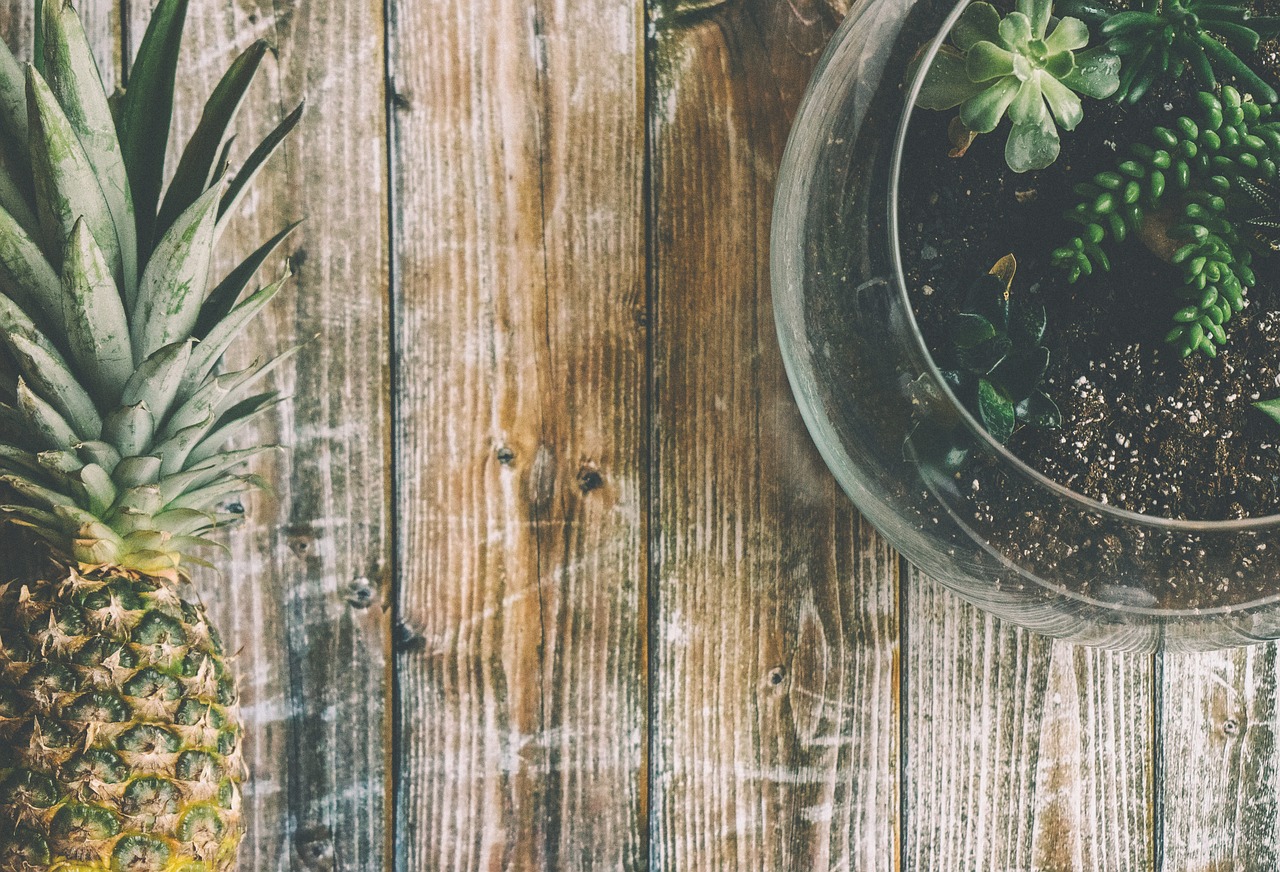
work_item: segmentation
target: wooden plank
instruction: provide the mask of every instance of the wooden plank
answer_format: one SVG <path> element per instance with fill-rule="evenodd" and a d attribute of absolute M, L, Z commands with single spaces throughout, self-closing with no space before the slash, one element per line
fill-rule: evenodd
<path fill-rule="evenodd" d="M 248 525 L 230 534 L 231 559 L 224 577 L 204 579 L 203 591 L 231 646 L 239 648 L 252 783 L 245 799 L 249 836 L 240 856 L 246 869 L 383 870 L 389 867 L 387 815 L 388 722 L 391 591 L 387 172 L 385 159 L 384 26 L 381 0 L 321 4 L 293 0 L 243 0 L 190 4 L 169 167 L 197 122 L 204 101 L 235 54 L 260 37 L 276 45 L 240 114 L 232 167 L 305 95 L 310 104 L 303 124 L 261 176 L 222 242 L 221 269 L 260 244 L 288 220 L 307 219 L 290 244 L 296 277 L 228 362 L 232 367 L 303 340 L 309 344 L 273 380 L 292 400 L 275 419 L 245 438 L 246 443 L 282 442 L 290 452 L 260 470 L 277 485 L 276 496 L 257 495 L 246 501 Z M 151 3 L 132 0 L 128 30 L 134 51 L 144 31 Z M 282 263 L 271 263 L 268 272 L 273 279 Z"/>
<path fill-rule="evenodd" d="M 1035 870 L 1039 872 L 1138 872 L 1155 868 L 1152 778 L 1152 658 L 1074 647 L 1007 626 L 964 602 L 913 570 L 908 594 L 906 673 L 907 832 L 904 869 L 926 871 L 946 869 Z"/>
<path fill-rule="evenodd" d="M 399 718 L 403 760 L 399 784 L 400 869 L 409 870 L 627 870 L 644 868 L 646 690 L 644 676 L 646 557 L 644 124 L 643 15 L 636 0 L 446 0 L 430 3 L 392 2 L 392 71 L 397 111 L 393 142 L 398 216 L 399 515 L 403 520 Z"/>
<path fill-rule="evenodd" d="M 1277 647 L 1274 643 L 1233 651 L 1165 656 L 1159 685 L 1161 720 L 1159 736 L 1164 815 L 1162 846 L 1165 869 L 1222 872 L 1229 870 L 1269 870 L 1280 867 L 1280 801 L 1277 797 Z"/>
<path fill-rule="evenodd" d="M 664 870 L 886 870 L 896 853 L 898 704 L 897 697 L 897 560 L 884 544 L 855 514 L 816 455 L 786 384 L 774 331 L 768 282 L 768 234 L 776 168 L 796 104 L 837 17 L 826 5 L 750 0 L 738 3 L 656 3 L 651 113 L 654 312 L 653 380 L 655 469 L 652 816 L 652 868 Z"/>

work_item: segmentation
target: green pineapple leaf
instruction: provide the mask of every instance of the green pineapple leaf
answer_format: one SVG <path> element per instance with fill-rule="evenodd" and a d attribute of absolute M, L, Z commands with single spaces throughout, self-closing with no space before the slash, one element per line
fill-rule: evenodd
<path fill-rule="evenodd" d="M 158 349 L 141 364 L 124 389 L 121 401 L 122 405 L 144 404 L 157 422 L 164 420 L 174 402 L 192 353 L 192 343 L 188 341 L 179 341 Z"/>
<path fill-rule="evenodd" d="M 170 129 L 177 65 L 189 0 L 160 0 L 153 13 L 139 49 L 121 106 L 118 131 L 135 207 L 141 266 L 145 264 L 153 243 L 154 228 L 164 176 L 165 159 Z"/>
<path fill-rule="evenodd" d="M 279 292 L 291 276 L 287 272 L 281 279 L 261 289 L 241 303 L 224 319 L 218 323 L 215 327 L 196 348 L 179 394 L 180 399 L 187 400 L 208 377 L 236 336 Z"/>
<path fill-rule="evenodd" d="M 246 160 L 230 184 L 219 209 L 219 237 L 225 228 L 226 218 L 235 209 L 266 162 L 271 157 L 300 122 L 305 112 L 305 102 L 298 105 L 259 145 Z"/>
<path fill-rule="evenodd" d="M 202 307 L 193 335 L 202 341 L 215 326 L 230 314 L 258 271 L 286 239 L 300 226 L 301 222 L 294 222 L 279 232 L 231 272 L 207 297 Z"/>
<path fill-rule="evenodd" d="M 63 290 L 63 320 L 71 356 L 87 384 L 99 396 L 114 402 L 135 371 L 127 318 L 119 292 L 103 256 L 84 221 L 78 221 L 73 230 L 64 265 L 61 285 Z"/>
<path fill-rule="evenodd" d="M 237 58 L 217 86 L 205 107 L 201 120 L 184 150 L 166 194 L 156 223 L 155 234 L 160 237 L 216 180 L 224 162 L 229 130 L 235 119 L 249 87 L 255 78 L 268 47 L 265 41 L 259 40 Z"/>

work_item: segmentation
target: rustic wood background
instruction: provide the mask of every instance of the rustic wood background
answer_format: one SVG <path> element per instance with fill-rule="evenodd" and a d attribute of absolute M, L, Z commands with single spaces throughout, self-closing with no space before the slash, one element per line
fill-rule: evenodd
<path fill-rule="evenodd" d="M 276 495 L 251 500 L 252 524 L 232 535 L 232 570 L 203 584 L 226 635 L 241 647 L 253 776 L 243 868 L 423 872 L 475 870 L 799 870 L 1271 872 L 1280 864 L 1276 646 L 1213 655 L 1154 658 L 1110 655 L 1050 642 L 985 618 L 903 564 L 849 506 L 811 447 L 785 383 L 771 319 L 766 247 L 776 168 L 806 79 L 847 8 L 842 0 L 286 0 L 192 0 L 175 135 L 184 140 L 225 64 L 258 36 L 279 46 L 240 119 L 259 136 L 304 96 L 309 115 L 228 236 L 228 254 L 247 251 L 284 219 L 307 218 L 292 258 L 300 279 L 250 343 L 273 347 L 317 335 L 279 381 L 296 398 L 270 434 L 291 446 Z M 107 76 L 117 80 L 148 19 L 148 0 L 80 0 Z M 0 0 L 0 23 L 15 48 L 29 43 L 33 0 Z"/>

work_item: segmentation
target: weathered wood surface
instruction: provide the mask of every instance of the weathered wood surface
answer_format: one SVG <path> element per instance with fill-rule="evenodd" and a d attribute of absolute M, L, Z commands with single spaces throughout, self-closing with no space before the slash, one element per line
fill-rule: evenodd
<path fill-rule="evenodd" d="M 1140 872 L 1154 868 L 1153 772 L 1153 724 L 1151 658 L 1082 649 L 1011 628 L 965 604 L 912 569 L 906 624 L 906 791 L 907 840 L 903 868 L 910 870 L 1034 870 L 1046 872 Z"/>
<path fill-rule="evenodd" d="M 418 870 L 580 870 L 645 868 L 646 644 L 646 297 L 644 179 L 644 26 L 640 6 L 628 0 L 575 0 L 531 4 L 522 0 L 397 1 L 391 4 L 396 246 L 400 564 L 399 724 L 402 744 L 400 868 Z"/>
<path fill-rule="evenodd" d="M 274 380 L 293 399 L 274 423 L 244 437 L 247 444 L 277 441 L 289 448 L 266 477 L 278 483 L 273 496 L 255 495 L 246 501 L 249 523 L 229 536 L 232 558 L 224 576 L 204 579 L 203 591 L 230 644 L 239 648 L 251 783 L 245 802 L 250 835 L 241 855 L 245 869 L 382 870 L 389 868 L 389 658 L 391 614 L 389 253 L 384 85 L 384 21 L 381 0 L 323 3 L 306 0 L 192 0 L 188 16 L 169 166 L 199 119 L 199 109 L 232 59 L 259 37 L 276 45 L 241 111 L 232 167 L 304 97 L 309 104 L 305 120 L 260 178 L 222 242 L 222 270 L 257 247 L 289 220 L 307 219 L 288 245 L 295 277 L 228 363 L 244 365 L 269 350 L 308 343 Z M 150 2 L 128 2 L 126 50 L 136 51 L 150 13 Z M 273 279 L 283 266 L 283 258 L 263 269 Z"/>
<path fill-rule="evenodd" d="M 275 497 L 255 496 L 225 577 L 201 580 L 212 610 L 241 653 L 253 775 L 244 868 L 260 870 L 912 870 L 916 872 L 1270 872 L 1280 856 L 1275 648 L 1156 660 L 1078 650 L 1000 625 L 908 570 L 852 510 L 814 453 L 784 381 L 770 313 L 767 242 L 774 177 L 792 115 L 813 65 L 848 5 L 842 0 L 390 0 L 192 0 L 174 142 L 184 140 L 225 63 L 258 36 L 279 46 L 240 116 L 247 143 L 306 96 L 310 115 L 227 236 L 226 265 L 288 218 L 309 219 L 294 241 L 297 281 L 249 344 L 266 350 L 317 336 L 277 381 L 296 398 L 281 420 L 246 438 L 289 444 Z M 149 0 L 80 0 L 105 73 L 114 80 L 142 36 Z M 31 0 L 0 0 L 0 25 L 15 47 L 30 41 Z"/>
<path fill-rule="evenodd" d="M 664 4 L 654 8 L 652 103 L 653 435 L 653 725 L 651 775 L 653 869 L 887 869 L 896 851 L 898 746 L 897 651 L 897 562 L 871 530 L 859 522 L 815 453 L 790 396 L 774 332 L 768 281 L 768 236 L 775 175 L 792 114 L 836 16 L 788 3 Z"/>

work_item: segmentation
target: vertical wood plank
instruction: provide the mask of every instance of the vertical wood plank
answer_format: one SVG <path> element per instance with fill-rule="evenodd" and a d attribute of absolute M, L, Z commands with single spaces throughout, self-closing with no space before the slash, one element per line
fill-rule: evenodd
<path fill-rule="evenodd" d="M 1152 668 L 1150 658 L 1074 647 L 1007 626 L 964 603 L 913 569 L 907 610 L 907 821 L 905 869 L 921 872 L 944 869 L 1001 869 L 1043 872 L 1138 872 L 1154 869 Z"/>
<path fill-rule="evenodd" d="M 198 121 L 203 103 L 234 56 L 262 37 L 275 47 L 239 116 L 232 168 L 304 97 L 309 101 L 305 121 L 260 177 L 223 240 L 219 268 L 224 271 L 290 220 L 307 219 L 290 243 L 295 278 L 235 351 L 230 367 L 301 342 L 307 343 L 271 384 L 293 398 L 276 419 L 245 438 L 246 444 L 281 442 L 289 452 L 259 471 L 278 485 L 274 496 L 256 495 L 246 501 L 248 525 L 230 535 L 231 558 L 222 577 L 204 577 L 201 587 L 231 646 L 239 648 L 251 778 L 244 811 L 250 832 L 240 858 L 247 869 L 384 870 L 390 866 L 387 798 L 390 617 L 391 612 L 389 310 L 384 24 L 381 0 L 326 3 L 309 0 L 242 0 L 191 3 L 180 67 L 169 169 Z M 135 52 L 150 14 L 149 0 L 130 0 L 128 31 Z M 270 281 L 283 265 L 272 262 L 264 272 Z"/>
<path fill-rule="evenodd" d="M 408 871 L 644 869 L 646 494 L 644 441 L 646 332 L 642 9 L 638 0 L 449 0 L 392 2 L 392 71 L 396 117 L 393 144 L 397 197 L 400 514 L 403 523 L 399 718 L 403 760 L 399 783 L 400 868 Z"/>
<path fill-rule="evenodd" d="M 884 870 L 892 867 L 897 847 L 897 560 L 855 514 L 812 448 L 786 383 L 774 331 L 768 281 L 768 233 L 775 175 L 790 122 L 810 71 L 840 17 L 827 3 L 753 0 L 737 3 L 655 2 L 651 112 L 654 309 L 654 611 L 652 868 L 664 870 Z"/>
<path fill-rule="evenodd" d="M 1163 831 L 1164 869 L 1194 872 L 1226 872 L 1230 870 L 1268 870 L 1280 867 L 1280 801 L 1277 797 L 1277 645 L 1273 643 L 1240 650 L 1202 654 L 1167 655 L 1164 660 L 1160 690 L 1162 721 L 1160 735 L 1165 817 Z"/>

